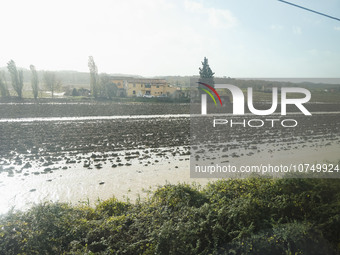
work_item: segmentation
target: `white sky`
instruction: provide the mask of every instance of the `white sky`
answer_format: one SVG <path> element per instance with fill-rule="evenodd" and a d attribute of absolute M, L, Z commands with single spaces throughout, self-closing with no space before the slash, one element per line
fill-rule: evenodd
<path fill-rule="evenodd" d="M 67 70 L 88 71 L 87 63 L 89 54 L 93 56 L 100 72 L 134 74 L 147 76 L 166 75 L 197 75 L 204 56 L 208 57 L 210 66 L 217 76 L 244 77 L 340 77 L 340 22 L 287 5 L 275 0 L 212 0 L 208 1 L 190 0 L 99 0 L 95 1 L 61 0 L 56 1 L 44 0 L 10 0 L 2 2 L 0 19 L 1 29 L 0 50 L 0 66 L 5 66 L 11 58 L 21 67 L 29 68 L 29 64 L 34 64 L 38 70 Z M 290 0 L 295 3 L 340 18 L 340 0 Z"/>

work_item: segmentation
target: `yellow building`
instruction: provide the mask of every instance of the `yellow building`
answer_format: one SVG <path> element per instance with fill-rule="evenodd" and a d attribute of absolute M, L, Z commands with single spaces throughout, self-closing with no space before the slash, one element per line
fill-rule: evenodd
<path fill-rule="evenodd" d="M 130 77 L 111 77 L 111 82 L 115 84 L 117 86 L 118 90 L 117 96 L 126 96 L 127 80 L 129 79 L 133 79 Z"/>
<path fill-rule="evenodd" d="M 145 96 L 156 97 L 168 97 L 172 95 L 178 88 L 171 86 L 163 79 L 151 79 L 141 78 L 119 77 L 112 77 L 112 81 L 117 87 L 119 91 L 119 95 L 122 96 L 125 94 L 124 96 L 131 97 L 141 97 Z"/>

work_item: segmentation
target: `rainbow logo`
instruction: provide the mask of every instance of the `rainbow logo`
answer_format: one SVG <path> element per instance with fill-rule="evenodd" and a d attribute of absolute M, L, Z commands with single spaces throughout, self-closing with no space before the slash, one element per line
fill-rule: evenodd
<path fill-rule="evenodd" d="M 218 98 L 221 105 L 222 107 L 223 105 L 221 99 L 219 95 L 215 89 L 211 86 L 205 83 L 199 82 L 197 82 L 197 83 L 202 85 L 210 89 L 217 97 Z M 216 101 L 214 97 L 207 89 L 201 88 L 199 88 L 208 94 L 212 99 L 214 101 L 215 105 L 217 105 Z"/>

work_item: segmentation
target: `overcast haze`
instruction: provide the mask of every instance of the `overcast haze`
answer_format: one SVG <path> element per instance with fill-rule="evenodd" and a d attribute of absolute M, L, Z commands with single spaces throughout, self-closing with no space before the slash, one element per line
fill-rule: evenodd
<path fill-rule="evenodd" d="M 33 63 L 38 69 L 51 70 L 65 70 L 88 71 L 87 63 L 89 54 L 93 56 L 100 72 L 134 74 L 147 76 L 166 75 L 197 75 L 199 66 L 204 56 L 208 57 L 210 65 L 217 76 L 244 77 L 340 77 L 340 22 L 273 0 L 206 1 L 134 0 L 117 0 L 80 1 L 13 0 L 2 2 L 1 15 L 0 66 L 5 66 L 10 59 L 16 60 L 17 66 L 28 68 Z M 340 0 L 292 0 L 291 2 L 340 18 Z"/>

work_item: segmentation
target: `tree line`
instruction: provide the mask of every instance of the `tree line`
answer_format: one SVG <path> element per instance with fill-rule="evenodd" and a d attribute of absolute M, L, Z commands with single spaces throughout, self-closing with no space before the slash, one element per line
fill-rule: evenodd
<path fill-rule="evenodd" d="M 116 84 L 112 82 L 110 76 L 104 73 L 99 75 L 98 72 L 98 68 L 92 56 L 89 56 L 88 61 L 88 65 L 90 76 L 90 95 L 95 98 L 103 98 L 112 99 L 112 97 L 118 96 L 119 89 Z M 14 61 L 10 60 L 7 64 L 7 68 L 10 75 L 11 81 L 12 86 L 19 99 L 23 97 L 23 70 L 18 70 Z M 45 71 L 43 74 L 43 81 L 46 88 L 51 91 L 52 99 L 56 88 L 60 87 L 61 83 L 57 78 L 55 72 Z M 214 74 L 210 68 L 208 63 L 208 59 L 204 57 L 204 61 L 202 63 L 202 68 L 199 68 L 200 72 L 200 81 L 209 83 L 213 84 Z M 39 80 L 38 73 L 34 65 L 30 65 L 31 75 L 31 82 L 32 92 L 35 99 L 39 98 L 38 97 L 39 87 Z M 4 73 L 0 73 L 0 91 L 2 97 L 9 97 L 10 95 L 6 80 L 4 77 Z M 72 95 L 76 95 L 78 91 L 73 91 Z"/>
<path fill-rule="evenodd" d="M 92 56 L 89 56 L 88 65 L 90 73 L 90 95 L 96 98 L 106 98 L 110 99 L 118 95 L 118 89 L 116 85 L 111 80 L 109 75 L 105 74 L 98 74 L 98 69 L 96 65 Z M 23 69 L 18 69 L 14 60 L 10 60 L 7 64 L 7 68 L 10 78 L 11 85 L 16 94 L 19 99 L 23 98 L 23 90 L 24 86 Z M 61 87 L 61 80 L 57 77 L 56 72 L 44 71 L 42 74 L 42 80 L 44 87 L 50 91 L 53 99 L 55 90 Z M 30 65 L 31 86 L 34 99 L 38 98 L 40 89 L 39 85 L 40 83 L 40 79 L 37 71 L 34 65 Z M 9 86 L 5 77 L 5 73 L 3 70 L 0 74 L 0 93 L 1 97 L 5 98 L 10 96 Z"/>
<path fill-rule="evenodd" d="M 21 68 L 19 71 L 14 60 L 10 60 L 7 64 L 7 68 L 9 73 L 12 87 L 17 95 L 18 98 L 23 99 L 23 88 L 24 86 L 23 71 Z M 55 72 L 45 71 L 43 74 L 43 82 L 46 88 L 51 91 L 52 97 L 53 98 L 55 90 L 60 87 L 61 83 L 56 77 Z M 30 65 L 31 75 L 31 86 L 34 99 L 38 99 L 39 89 L 40 91 L 39 84 L 39 79 L 37 71 L 34 65 Z M 8 87 L 4 72 L 0 72 L 0 89 L 1 97 L 10 97 L 9 87 Z"/>

